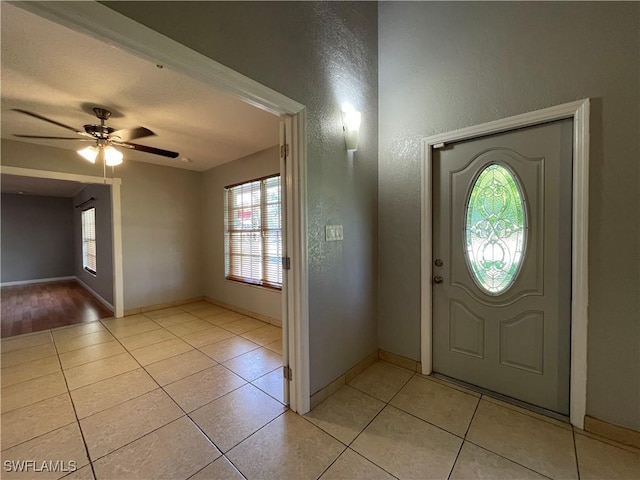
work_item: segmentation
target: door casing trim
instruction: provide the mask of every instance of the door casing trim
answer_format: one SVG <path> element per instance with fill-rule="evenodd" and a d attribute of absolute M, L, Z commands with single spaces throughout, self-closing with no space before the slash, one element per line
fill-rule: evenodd
<path fill-rule="evenodd" d="M 425 138 L 422 143 L 421 230 L 421 355 L 422 373 L 426 375 L 432 373 L 432 314 L 433 310 L 432 291 L 432 248 L 433 236 L 432 167 L 434 146 L 508 131 L 553 121 L 571 118 L 573 123 L 572 238 L 572 269 L 570 400 L 570 420 L 572 425 L 583 429 L 586 410 L 588 299 L 588 213 L 589 153 L 589 125 L 590 103 L 589 98 L 572 102 Z"/>

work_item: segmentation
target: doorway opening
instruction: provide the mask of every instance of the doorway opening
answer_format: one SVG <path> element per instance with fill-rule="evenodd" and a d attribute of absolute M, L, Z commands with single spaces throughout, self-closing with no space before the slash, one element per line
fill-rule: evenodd
<path fill-rule="evenodd" d="M 583 428 L 586 404 L 586 379 L 588 274 L 588 168 L 589 124 L 589 99 L 554 107 L 427 138 L 423 142 L 422 209 L 421 236 L 421 352 L 422 374 L 431 374 L 433 370 L 434 334 L 434 315 L 439 314 L 434 310 L 433 275 L 439 276 L 434 263 L 433 249 L 434 245 L 434 208 L 433 191 L 435 179 L 434 174 L 434 151 L 450 143 L 502 133 L 564 119 L 572 119 L 573 126 L 571 235 L 571 279 L 570 388 L 569 413 L 571 424 Z"/>
<path fill-rule="evenodd" d="M 290 268 L 283 272 L 282 318 L 283 334 L 283 360 L 290 390 L 289 403 L 291 409 L 299 413 L 306 413 L 309 409 L 310 388 L 309 375 L 308 318 L 306 242 L 306 134 L 306 113 L 303 105 L 244 76 L 140 24 L 134 22 L 103 5 L 93 2 L 83 2 L 63 7 L 50 2 L 24 2 L 18 6 L 39 16 L 95 38 L 155 64 L 162 65 L 240 99 L 244 102 L 281 117 L 283 121 L 281 140 L 281 149 L 288 153 L 287 160 L 282 166 L 283 192 L 286 207 L 283 213 L 287 229 L 286 241 L 283 247 L 283 256 Z M 116 309 L 116 317 L 124 313 Z"/>
<path fill-rule="evenodd" d="M 2 286 L 2 338 L 64 326 L 95 321 L 113 316 L 113 264 L 111 190 L 110 186 L 2 173 L 2 235 L 3 257 Z M 90 224 L 86 220 L 88 213 L 93 214 Z"/>
<path fill-rule="evenodd" d="M 111 295 L 112 302 L 105 301 L 107 307 L 111 307 L 114 316 L 119 317 L 123 316 L 124 310 L 123 300 L 122 251 L 120 198 L 120 190 L 121 180 L 117 178 L 107 178 L 59 172 L 39 170 L 8 166 L 1 166 L 1 174 L 36 179 L 56 180 L 83 184 L 87 186 L 98 185 L 107 187 L 110 195 L 109 202 L 111 206 L 109 214 L 110 218 L 111 249 L 112 266 L 112 272 L 109 276 L 112 286 Z"/>

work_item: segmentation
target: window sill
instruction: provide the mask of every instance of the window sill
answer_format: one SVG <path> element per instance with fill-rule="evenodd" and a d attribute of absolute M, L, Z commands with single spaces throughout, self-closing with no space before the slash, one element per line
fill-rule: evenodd
<path fill-rule="evenodd" d="M 274 287 L 251 283 L 240 280 L 236 280 L 232 278 L 225 277 L 225 281 L 233 284 L 243 286 L 250 287 L 266 291 L 280 294 L 282 292 L 282 288 Z"/>

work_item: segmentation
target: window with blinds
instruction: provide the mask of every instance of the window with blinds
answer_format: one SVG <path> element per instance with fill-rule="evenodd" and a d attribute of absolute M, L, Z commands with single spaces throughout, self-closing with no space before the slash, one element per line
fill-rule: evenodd
<path fill-rule="evenodd" d="M 81 217 L 82 229 L 82 242 L 83 264 L 84 269 L 95 275 L 96 273 L 96 237 L 95 214 L 95 208 L 92 208 L 82 211 Z"/>
<path fill-rule="evenodd" d="M 280 175 L 265 178 L 225 188 L 225 274 L 227 279 L 278 289 L 282 288 L 282 270 L 281 265 L 282 249 L 280 204 L 281 196 Z"/>

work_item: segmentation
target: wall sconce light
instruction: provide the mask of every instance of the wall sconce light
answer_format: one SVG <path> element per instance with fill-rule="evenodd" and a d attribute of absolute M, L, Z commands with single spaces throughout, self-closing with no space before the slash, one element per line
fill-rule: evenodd
<path fill-rule="evenodd" d="M 351 107 L 347 106 L 343 106 L 342 113 L 343 127 L 346 145 L 348 151 L 353 151 L 357 150 L 359 135 L 359 131 L 361 120 L 361 112 L 356 111 Z"/>

